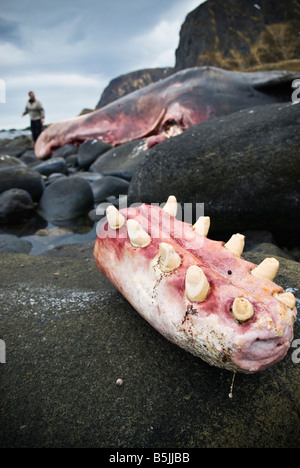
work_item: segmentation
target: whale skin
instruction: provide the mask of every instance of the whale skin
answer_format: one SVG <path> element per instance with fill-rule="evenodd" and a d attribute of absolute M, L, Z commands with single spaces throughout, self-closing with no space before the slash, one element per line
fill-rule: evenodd
<path fill-rule="evenodd" d="M 249 72 L 234 72 L 212 67 L 196 67 L 180 71 L 164 79 L 128 94 L 110 103 L 104 107 L 83 115 L 52 124 L 43 131 L 38 138 L 35 145 L 35 155 L 40 159 L 50 157 L 54 150 L 68 143 L 80 144 L 86 140 L 98 139 L 115 146 L 134 140 L 145 138 L 148 148 L 166 139 L 179 134 L 196 124 L 254 106 L 290 100 L 291 92 L 291 83 L 298 73 L 283 71 Z"/>
<path fill-rule="evenodd" d="M 229 250 L 229 244 L 209 239 L 206 235 L 199 234 L 191 224 L 178 220 L 166 210 L 156 206 L 144 204 L 138 207 L 119 210 L 124 224 L 112 227 L 106 217 L 99 228 L 94 250 L 95 261 L 100 269 L 141 316 L 166 338 L 182 348 L 212 365 L 235 372 L 252 373 L 264 370 L 286 357 L 293 338 L 293 326 L 296 319 L 297 310 L 294 303 L 287 305 L 277 298 L 285 296 L 285 291 L 271 280 L 254 276 L 251 272 L 258 266 L 241 258 L 239 253 Z M 190 267 L 200 268 L 205 275 L 208 287 L 204 299 L 195 301 L 190 299 L 187 294 L 187 276 Z M 245 321 L 237 320 L 233 313 L 235 298 L 248 303 L 253 315 Z M 130 235 L 129 222 L 140 226 L 147 240 L 142 247 L 133 244 Z M 166 271 L 161 263 L 161 245 L 166 245 L 175 255 L 178 262 L 172 263 L 170 271 Z"/>

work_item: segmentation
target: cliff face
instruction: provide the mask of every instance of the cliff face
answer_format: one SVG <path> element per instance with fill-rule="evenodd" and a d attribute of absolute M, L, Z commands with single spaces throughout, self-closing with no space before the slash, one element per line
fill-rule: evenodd
<path fill-rule="evenodd" d="M 173 72 L 173 68 L 154 68 L 152 69 L 145 69 L 136 71 L 126 74 L 120 76 L 112 80 L 105 89 L 102 94 L 101 98 L 96 107 L 97 108 L 103 107 L 109 103 L 131 92 L 141 88 L 147 85 L 167 77 Z"/>
<path fill-rule="evenodd" d="M 179 45 L 176 51 L 176 70 L 198 66 L 209 65 L 231 70 L 242 69 L 276 68 L 300 70 L 299 60 L 300 46 L 300 0 L 290 0 L 285 2 L 276 0 L 252 0 L 227 0 L 223 2 L 219 0 L 208 0 L 189 14 L 181 28 Z"/>
<path fill-rule="evenodd" d="M 231 70 L 249 71 L 274 69 L 300 71 L 300 0 L 288 0 L 284 1 L 274 0 L 208 0 L 188 15 L 181 28 L 179 45 L 176 51 L 176 63 L 175 68 L 161 68 L 138 70 L 118 77 L 112 80 L 104 91 L 96 108 L 102 107 L 122 96 L 168 76 L 176 71 L 187 68 L 209 65 Z"/>

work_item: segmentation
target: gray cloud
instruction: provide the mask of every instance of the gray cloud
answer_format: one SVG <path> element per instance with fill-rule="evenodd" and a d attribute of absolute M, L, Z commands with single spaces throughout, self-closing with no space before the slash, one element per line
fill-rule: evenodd
<path fill-rule="evenodd" d="M 22 44 L 22 35 L 20 31 L 20 23 L 17 21 L 12 20 L 8 20 L 2 17 L 0 17 L 0 43 L 10 43 L 15 44 L 19 46 Z"/>
<path fill-rule="evenodd" d="M 178 44 L 180 26 L 189 12 L 200 4 L 203 0 L 132 0 L 128 1 L 120 0 L 55 0 L 38 2 L 34 0 L 1 0 L 0 38 L 1 74 L 0 78 L 5 80 L 7 92 L 6 103 L 0 105 L 0 128 L 21 127 L 26 123 L 20 118 L 27 96 L 28 89 L 33 89 L 42 101 L 46 110 L 46 119 L 48 123 L 73 116 L 80 112 L 83 107 L 94 107 L 98 101 L 103 90 L 110 80 L 122 74 L 142 68 L 173 66 L 175 62 L 175 50 Z"/>

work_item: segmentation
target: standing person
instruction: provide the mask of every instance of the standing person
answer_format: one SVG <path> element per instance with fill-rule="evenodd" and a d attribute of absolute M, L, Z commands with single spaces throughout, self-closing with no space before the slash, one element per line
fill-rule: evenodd
<path fill-rule="evenodd" d="M 41 102 L 36 99 L 33 91 L 29 91 L 29 99 L 26 105 L 24 113 L 23 112 L 22 117 L 29 113 L 31 121 L 31 128 L 32 136 L 35 143 L 39 135 L 42 131 L 42 127 L 44 120 L 44 110 Z"/>

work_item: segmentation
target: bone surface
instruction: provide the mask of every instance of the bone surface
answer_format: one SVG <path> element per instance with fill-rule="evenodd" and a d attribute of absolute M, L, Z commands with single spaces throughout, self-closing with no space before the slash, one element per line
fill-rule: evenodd
<path fill-rule="evenodd" d="M 151 238 L 148 234 L 141 226 L 138 222 L 130 218 L 127 222 L 128 236 L 129 234 L 130 241 L 133 247 L 139 248 L 142 247 L 142 248 L 146 247 L 150 244 L 151 240 Z"/>
<path fill-rule="evenodd" d="M 251 274 L 259 278 L 273 280 L 278 272 L 279 264 L 278 260 L 274 258 L 266 258 L 255 268 L 251 271 Z"/>

